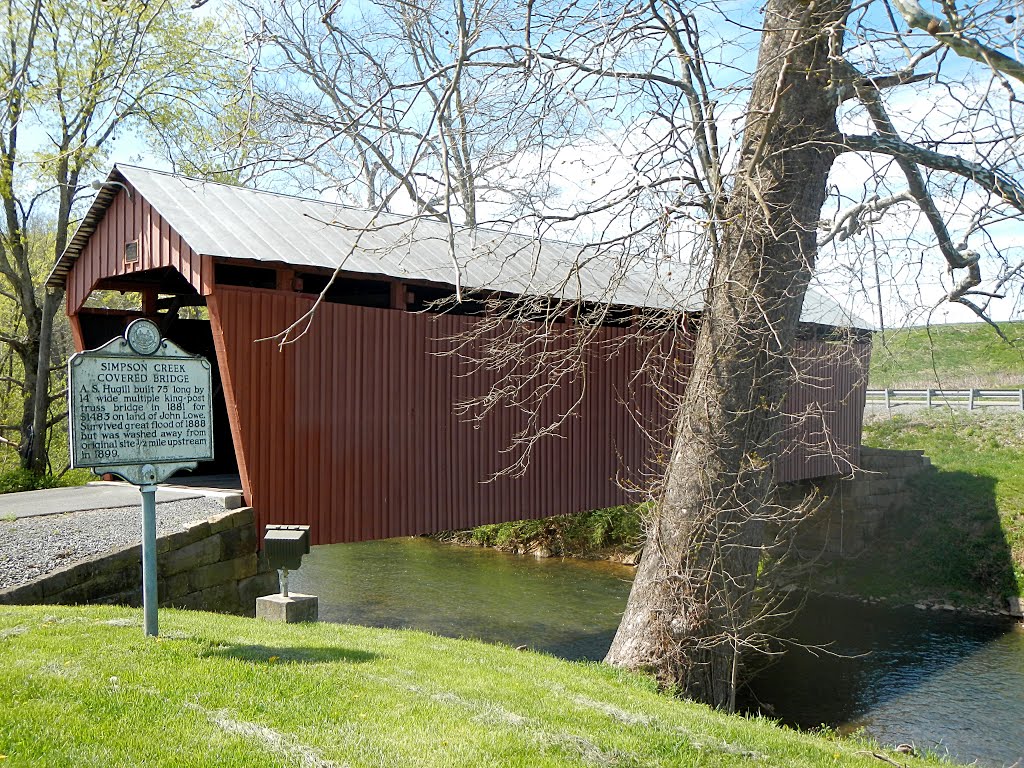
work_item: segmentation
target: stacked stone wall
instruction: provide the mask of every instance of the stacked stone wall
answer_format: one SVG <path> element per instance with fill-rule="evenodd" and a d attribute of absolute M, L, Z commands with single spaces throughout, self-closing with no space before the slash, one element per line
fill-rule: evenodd
<path fill-rule="evenodd" d="M 800 524 L 795 539 L 796 548 L 804 555 L 831 558 L 857 555 L 870 544 L 886 517 L 897 512 L 911 501 L 910 479 L 931 466 L 930 459 L 921 452 L 861 447 L 861 467 L 852 476 L 783 484 L 779 486 L 779 501 L 784 506 L 795 506 L 810 494 L 822 501 L 809 518 Z"/>
<path fill-rule="evenodd" d="M 190 524 L 183 530 L 160 537 L 157 541 L 158 600 L 162 607 L 187 608 L 254 616 L 256 598 L 277 591 L 277 573 L 269 568 L 262 554 L 257 552 L 258 539 L 253 508 L 241 507 Z M 19 586 L 0 592 L 0 604 L 107 604 L 140 605 L 142 593 L 141 544 L 92 557 Z"/>

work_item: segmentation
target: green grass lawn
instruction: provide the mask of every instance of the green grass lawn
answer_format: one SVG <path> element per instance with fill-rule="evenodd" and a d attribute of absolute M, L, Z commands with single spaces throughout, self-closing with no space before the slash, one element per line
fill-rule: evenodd
<path fill-rule="evenodd" d="M 45 606 L 0 608 L 0 763 L 4 766 L 191 766 L 306 766 L 474 766 L 872 766 L 883 765 L 864 743 L 798 733 L 763 720 L 729 716 L 657 693 L 648 679 L 596 664 L 571 663 L 540 654 L 409 631 L 381 630 L 333 624 L 285 625 L 196 612 L 162 611 L 160 640 L 143 638 L 138 610 L 109 607 L 70 608 Z M 940 765 L 938 759 L 918 760 L 887 753 L 902 765 Z"/>
<path fill-rule="evenodd" d="M 991 327 L 982 323 L 943 325 L 909 328 L 874 335 L 869 381 L 872 388 L 995 388 L 1024 386 L 1024 322 L 1002 324 L 1003 331 L 1014 344 L 1010 345 L 998 337 Z"/>
<path fill-rule="evenodd" d="M 829 571 L 844 591 L 905 601 L 926 598 L 950 600 L 959 604 L 1006 608 L 1004 597 L 1024 593 L 1024 413 L 969 413 L 939 409 L 886 418 L 867 419 L 864 442 L 877 448 L 922 449 L 933 461 L 933 470 L 922 474 L 913 481 L 914 501 L 909 509 L 890 518 L 870 553 Z"/>
<path fill-rule="evenodd" d="M 0 472 L 0 494 L 30 491 L 50 488 L 80 486 L 98 478 L 91 470 L 82 469 L 69 470 L 62 475 L 37 475 L 28 470 L 18 468 Z"/>

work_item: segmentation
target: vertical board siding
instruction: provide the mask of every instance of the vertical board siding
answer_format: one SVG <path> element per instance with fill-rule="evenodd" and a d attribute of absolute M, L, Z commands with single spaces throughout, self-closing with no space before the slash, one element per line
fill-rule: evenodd
<path fill-rule="evenodd" d="M 480 424 L 453 413 L 455 403 L 486 391 L 498 375 L 484 370 L 467 377 L 467 366 L 456 357 L 442 354 L 445 339 L 475 322 L 472 318 L 419 314 L 334 304 L 322 305 L 302 339 L 281 349 L 272 341 L 255 341 L 276 334 L 312 306 L 312 299 L 296 294 L 219 286 L 208 301 L 244 488 L 260 523 L 310 523 L 315 543 L 346 542 L 416 534 L 607 507 L 632 500 L 621 484 L 643 486 L 665 457 L 651 442 L 643 428 L 664 432 L 668 418 L 664 398 L 649 381 L 632 374 L 653 350 L 623 344 L 610 356 L 590 356 L 584 376 L 569 377 L 544 405 L 543 412 L 549 419 L 581 398 L 577 411 L 553 437 L 538 444 L 524 476 L 490 478 L 510 460 L 504 451 L 515 433 L 527 426 L 523 410 L 499 408 Z M 775 467 L 779 481 L 843 473 L 857 457 L 865 393 L 863 376 L 868 344 L 851 349 L 820 342 L 799 342 L 796 358 L 801 375 L 787 397 L 785 447 Z M 600 343 L 611 344 L 626 331 L 607 327 L 597 332 Z M 676 365 L 689 366 L 693 349 L 675 349 Z M 551 342 L 556 350 L 567 343 L 557 338 Z"/>
<path fill-rule="evenodd" d="M 180 272 L 202 296 L 208 294 L 212 287 L 212 260 L 193 251 L 148 202 L 133 191 L 131 200 L 122 189 L 116 196 L 68 274 L 65 284 L 67 292 L 67 311 L 70 316 L 78 311 L 100 279 L 164 267 L 172 267 Z M 138 240 L 139 261 L 131 264 L 124 264 L 125 244 Z"/>
<path fill-rule="evenodd" d="M 870 343 L 814 341 L 797 341 L 792 357 L 796 374 L 795 381 L 790 385 L 784 405 L 784 425 L 779 456 L 776 462 L 775 476 L 778 483 L 848 473 L 858 464 L 866 396 L 867 371 L 870 358 Z"/>

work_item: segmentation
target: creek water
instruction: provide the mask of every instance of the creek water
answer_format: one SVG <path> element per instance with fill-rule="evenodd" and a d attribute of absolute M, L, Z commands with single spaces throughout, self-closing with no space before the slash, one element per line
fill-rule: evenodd
<path fill-rule="evenodd" d="M 909 743 L 966 762 L 989 766 L 1024 765 L 1024 631 L 1008 622 L 972 619 L 950 613 L 888 608 L 835 599 L 812 598 L 784 633 L 799 643 L 826 647 L 814 653 L 798 645 L 756 675 L 744 695 L 746 706 L 799 727 L 829 726 L 846 733 L 861 730 L 885 744 Z M 633 569 L 609 563 L 521 557 L 486 549 L 453 547 L 425 539 L 407 539 L 316 547 L 290 579 L 293 591 L 319 595 L 321 620 L 381 627 L 406 628 L 531 648 L 569 659 L 600 660 L 609 646 L 629 591 Z"/>

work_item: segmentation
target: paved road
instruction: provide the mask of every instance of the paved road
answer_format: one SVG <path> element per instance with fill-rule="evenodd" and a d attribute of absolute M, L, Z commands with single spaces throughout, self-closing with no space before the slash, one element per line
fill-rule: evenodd
<path fill-rule="evenodd" d="M 885 417 L 902 414 L 909 414 L 931 410 L 937 411 L 941 409 L 954 410 L 961 414 L 1021 413 L 1018 409 L 1004 406 L 983 405 L 977 404 L 973 410 L 968 410 L 967 403 L 951 403 L 941 402 L 937 400 L 930 410 L 926 403 L 905 403 L 893 404 L 889 409 L 882 403 L 868 402 L 865 407 L 865 416 Z"/>
<path fill-rule="evenodd" d="M 35 517 L 81 511 L 141 506 L 140 494 L 136 487 L 125 484 L 96 483 L 84 486 L 48 489 L 7 494 L 0 494 L 0 519 Z M 206 497 L 221 501 L 225 508 L 234 508 L 241 505 L 240 495 L 234 504 L 224 498 L 235 495 L 225 491 L 214 491 L 183 487 L 175 488 L 160 486 L 157 491 L 156 502 L 162 504 Z"/>

